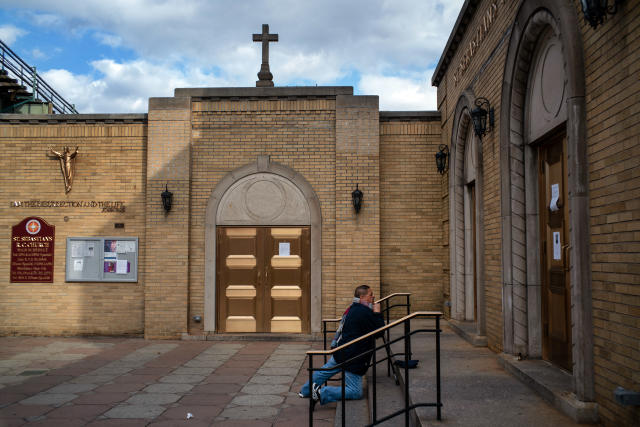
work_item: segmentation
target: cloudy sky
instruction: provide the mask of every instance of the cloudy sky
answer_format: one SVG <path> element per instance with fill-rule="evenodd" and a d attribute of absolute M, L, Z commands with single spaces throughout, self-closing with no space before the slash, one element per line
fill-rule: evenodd
<path fill-rule="evenodd" d="M 254 87 L 261 60 L 261 45 L 252 42 L 251 33 L 261 33 L 261 24 L 269 23 L 271 33 L 279 33 L 279 42 L 270 44 L 270 65 L 276 86 L 325 85 L 331 86 L 342 85 L 353 86 L 356 94 L 380 95 L 380 110 L 436 110 L 436 96 L 430 80 L 464 0 L 184 0 L 54 0 L 0 0 L 0 39 L 32 66 L 36 66 L 47 82 L 82 113 L 112 113 L 147 112 L 148 97 L 172 96 L 175 87 Z"/>

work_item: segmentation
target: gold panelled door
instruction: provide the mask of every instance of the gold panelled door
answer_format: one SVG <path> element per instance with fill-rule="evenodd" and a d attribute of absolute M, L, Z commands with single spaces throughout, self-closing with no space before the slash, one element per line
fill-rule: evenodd
<path fill-rule="evenodd" d="M 571 306 L 570 277 L 569 273 L 570 261 L 567 174 L 566 137 L 564 134 L 553 138 L 539 147 L 540 221 L 542 288 L 543 358 L 552 362 L 568 370 L 572 369 L 571 344 Z"/>
<path fill-rule="evenodd" d="M 308 333 L 310 329 L 310 227 L 218 227 L 217 286 L 217 316 L 218 332 L 236 333 L 241 332 L 267 332 Z"/>

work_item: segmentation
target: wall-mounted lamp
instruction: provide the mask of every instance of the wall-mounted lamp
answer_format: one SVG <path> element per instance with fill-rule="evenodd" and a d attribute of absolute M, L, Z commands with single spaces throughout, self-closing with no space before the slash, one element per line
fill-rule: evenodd
<path fill-rule="evenodd" d="M 356 214 L 358 214 L 361 208 L 363 200 L 363 192 L 359 190 L 358 185 L 357 183 L 356 188 L 352 193 L 352 201 Z"/>
<path fill-rule="evenodd" d="M 474 130 L 477 136 L 481 138 L 489 131 L 493 129 L 494 125 L 494 109 L 486 98 L 480 97 L 474 101 L 475 107 L 471 112 L 471 117 L 473 122 Z M 489 119 L 489 129 L 487 129 L 487 115 Z M 482 107 L 486 104 L 486 109 Z"/>
<path fill-rule="evenodd" d="M 202 321 L 202 317 L 199 315 L 194 315 L 192 318 L 195 323 L 200 323 Z"/>
<path fill-rule="evenodd" d="M 168 191 L 168 184 L 166 184 L 165 189 L 166 190 L 161 193 L 162 202 L 165 212 L 167 213 L 171 210 L 172 204 L 172 199 L 173 193 Z"/>
<path fill-rule="evenodd" d="M 447 145 L 439 145 L 439 151 L 435 155 L 436 164 L 438 173 L 443 174 L 448 171 L 448 164 L 449 150 Z"/>
<path fill-rule="evenodd" d="M 612 15 L 617 12 L 617 7 L 623 3 L 623 0 L 613 0 L 613 4 L 609 6 L 609 0 L 581 0 L 582 10 L 586 21 L 595 29 L 598 25 L 603 23 L 607 14 Z"/>

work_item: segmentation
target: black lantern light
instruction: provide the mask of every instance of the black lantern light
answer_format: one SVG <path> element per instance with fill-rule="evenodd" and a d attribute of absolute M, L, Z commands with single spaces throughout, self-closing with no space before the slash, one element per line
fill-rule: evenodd
<path fill-rule="evenodd" d="M 363 192 L 359 190 L 358 185 L 357 183 L 356 188 L 352 193 L 352 201 L 356 214 L 358 214 L 361 208 L 363 200 Z"/>
<path fill-rule="evenodd" d="M 609 6 L 609 0 L 581 0 L 582 10 L 586 21 L 595 29 L 598 25 L 603 23 L 607 14 L 612 15 L 616 13 L 618 5 L 622 4 L 623 0 L 613 0 L 613 4 Z"/>
<path fill-rule="evenodd" d="M 474 130 L 477 136 L 481 138 L 494 127 L 494 109 L 490 105 L 489 101 L 486 98 L 480 97 L 474 101 L 475 107 L 471 112 L 471 117 L 473 122 Z M 489 119 L 489 129 L 487 129 L 487 115 Z M 486 104 L 486 109 L 482 107 Z"/>
<path fill-rule="evenodd" d="M 167 213 L 171 210 L 172 204 L 172 199 L 173 193 L 168 191 L 168 184 L 166 184 L 165 189 L 166 190 L 161 193 L 162 202 L 164 209 Z"/>
<path fill-rule="evenodd" d="M 437 170 L 441 175 L 448 171 L 448 164 L 449 150 L 447 145 L 440 145 L 439 150 L 435 155 Z"/>

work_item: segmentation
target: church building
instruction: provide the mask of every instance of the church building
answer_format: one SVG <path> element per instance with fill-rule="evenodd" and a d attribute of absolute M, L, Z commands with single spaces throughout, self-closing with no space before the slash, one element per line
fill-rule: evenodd
<path fill-rule="evenodd" d="M 396 292 L 411 292 L 411 310 L 439 310 L 470 343 L 498 352 L 505 368 L 532 384 L 575 421 L 630 426 L 640 419 L 639 407 L 621 404 L 614 392 L 617 387 L 640 392 L 640 120 L 640 9 L 634 0 L 613 0 L 603 13 L 599 2 L 570 0 L 466 0 L 431 79 L 437 90 L 437 111 L 380 112 L 377 95 L 354 95 L 352 87 L 274 87 L 265 50 L 256 88 L 176 88 L 173 97 L 149 99 L 147 114 L 0 114 L 0 139 L 3 151 L 0 200 L 0 327 L 1 335 L 141 335 L 150 339 L 206 339 L 218 334 L 319 334 L 322 319 L 342 314 L 356 285 L 369 284 L 378 298 Z M 252 38 L 265 44 L 278 38 L 265 27 Z M 536 372 L 527 372 L 521 360 L 541 362 Z"/>

